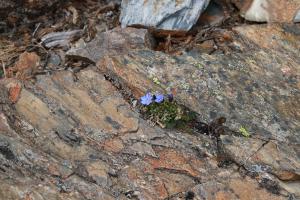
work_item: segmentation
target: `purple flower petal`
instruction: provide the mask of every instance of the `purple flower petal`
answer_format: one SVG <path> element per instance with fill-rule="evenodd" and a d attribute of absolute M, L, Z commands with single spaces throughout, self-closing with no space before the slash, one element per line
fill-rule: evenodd
<path fill-rule="evenodd" d="M 153 98 L 152 94 L 148 92 L 147 94 L 146 92 L 146 95 L 141 97 L 141 104 L 146 105 L 150 105 L 152 102 L 152 98 Z"/>
<path fill-rule="evenodd" d="M 173 95 L 174 94 L 168 94 L 167 97 L 168 95 L 168 99 L 171 103 L 172 102 L 174 98 Z"/>
<path fill-rule="evenodd" d="M 156 94 L 155 97 L 155 102 L 159 103 L 163 102 L 164 98 L 164 95 L 160 94 Z"/>

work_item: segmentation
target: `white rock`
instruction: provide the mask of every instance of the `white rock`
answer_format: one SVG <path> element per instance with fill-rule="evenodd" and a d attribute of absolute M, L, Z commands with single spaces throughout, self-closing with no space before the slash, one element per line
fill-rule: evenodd
<path fill-rule="evenodd" d="M 244 18 L 249 21 L 264 22 L 289 22 L 287 23 L 296 22 L 300 22 L 300 0 L 288 0 L 290 1 L 284 0 L 245 0 L 239 5 L 243 8 L 241 13 Z"/>
<path fill-rule="evenodd" d="M 294 21 L 295 23 L 300 22 L 300 11 L 299 9 L 294 19 Z"/>
<path fill-rule="evenodd" d="M 254 0 L 250 7 L 246 12 L 243 17 L 247 20 L 249 21 L 264 22 L 269 21 L 269 15 L 266 9 L 268 5 L 268 4 L 267 0 Z"/>
<path fill-rule="evenodd" d="M 208 5 L 210 0 L 146 0 L 123 0 L 121 6 L 121 13 L 120 20 L 122 27 L 137 25 L 137 26 L 152 27 L 158 29 L 165 30 L 184 31 L 188 31 L 197 21 L 199 17 Z"/>

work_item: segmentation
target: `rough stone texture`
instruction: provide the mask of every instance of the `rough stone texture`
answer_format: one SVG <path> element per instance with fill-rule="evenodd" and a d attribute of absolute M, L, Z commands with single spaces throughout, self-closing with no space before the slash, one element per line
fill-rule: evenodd
<path fill-rule="evenodd" d="M 204 54 L 200 55 L 185 55 L 178 57 L 170 56 L 160 52 L 155 52 L 147 49 L 132 51 L 123 56 L 107 56 L 98 63 L 99 69 L 117 79 L 125 85 L 132 89 L 132 93 L 138 98 L 149 89 L 156 90 L 160 88 L 167 90 L 176 89 L 176 99 L 202 116 L 203 121 L 210 121 L 221 114 L 229 120 L 228 126 L 237 132 L 240 127 L 245 127 L 250 133 L 266 139 L 275 139 L 281 141 L 287 141 L 293 144 L 299 144 L 299 90 L 299 82 L 297 78 L 299 74 L 299 36 L 288 33 L 284 33 L 282 28 L 275 26 L 245 26 L 234 29 L 240 38 L 235 43 L 235 48 L 241 49 L 226 56 L 221 54 L 211 55 Z M 157 79 L 159 84 L 154 83 L 153 79 Z"/>
<path fill-rule="evenodd" d="M 256 182 L 252 179 L 249 178 L 241 179 L 237 177 L 230 180 L 226 180 L 230 182 L 227 184 L 221 181 L 211 181 L 200 184 L 195 186 L 192 190 L 195 194 L 195 199 L 200 199 L 200 200 L 204 199 L 221 200 L 238 199 L 249 200 L 274 199 L 278 200 L 285 199 L 279 196 L 269 195 L 271 194 L 263 190 L 257 193 L 257 187 Z M 233 178 L 236 175 L 232 174 Z"/>
<path fill-rule="evenodd" d="M 189 191 L 193 191 L 196 199 L 234 199 L 281 200 L 294 197 L 299 199 L 299 111 L 299 80 L 299 40 L 294 26 L 260 26 L 235 27 L 233 49 L 230 55 L 194 55 L 172 56 L 147 49 L 141 39 L 137 48 L 130 47 L 135 38 L 144 38 L 144 30 L 133 30 L 137 35 L 115 30 L 117 38 L 123 38 L 120 51 L 116 48 L 112 54 L 104 50 L 107 46 L 95 47 L 94 55 L 86 54 L 93 42 L 97 44 L 113 34 L 103 34 L 73 55 L 98 62 L 97 67 L 93 66 L 75 73 L 68 71 L 56 72 L 50 75 L 38 75 L 35 80 L 22 82 L 12 79 L 0 80 L 0 199 L 93 199 L 146 199 L 184 199 Z M 220 115 L 228 117 L 227 129 L 218 142 L 206 135 L 189 134 L 173 130 L 164 130 L 157 126 L 152 126 L 140 117 L 139 113 L 122 96 L 112 83 L 139 98 L 147 89 L 160 90 L 176 89 L 175 99 L 199 113 L 203 121 L 209 121 Z M 225 152 L 227 160 L 234 162 L 224 168 L 220 168 L 219 152 Z M 252 138 L 245 138 L 236 133 L 241 125 L 252 134 Z M 160 84 L 154 83 L 153 78 L 157 78 Z M 257 177 L 254 180 L 245 174 Z"/>
<path fill-rule="evenodd" d="M 74 58 L 89 59 L 87 60 L 95 63 L 106 55 L 116 55 L 126 53 L 130 49 L 142 49 L 146 47 L 150 48 L 154 46 L 152 36 L 144 29 L 125 28 L 127 29 L 114 28 L 116 29 L 109 31 L 100 33 L 96 35 L 95 39 L 90 42 L 86 43 L 84 40 L 80 40 L 67 52 L 67 56 Z"/>
<path fill-rule="evenodd" d="M 199 156 L 199 152 L 213 156 L 211 150 L 216 148 L 213 144 L 209 145 L 205 142 L 211 139 L 207 136 L 199 136 L 163 130 L 149 125 L 132 110 L 119 93 L 104 77 L 93 69 L 86 69 L 74 75 L 70 72 L 59 72 L 52 75 L 42 75 L 37 77 L 36 83 L 26 83 L 19 92 L 19 97 L 14 104 L 10 100 L 10 89 L 21 84 L 11 79 L 1 80 L 1 108 L 2 112 L 0 116 L 0 179 L 2 186 L 0 190 L 0 199 L 122 199 L 134 198 L 147 199 L 173 199 L 183 195 L 192 188 L 197 187 L 200 182 L 218 184 L 221 180 L 223 185 L 218 191 L 228 195 L 227 188 L 239 180 L 238 184 L 242 184 L 242 177 L 236 172 L 236 168 L 230 169 L 219 168 L 214 157 Z M 240 195 L 249 196 L 254 192 L 262 199 L 282 199 L 283 196 L 274 195 L 259 187 L 254 179 L 250 181 L 245 192 L 235 188 L 233 194 L 236 198 Z"/>
<path fill-rule="evenodd" d="M 261 26 L 250 26 L 238 27 L 234 29 L 234 50 L 228 55 L 200 55 L 190 54 L 175 57 L 145 49 L 141 50 L 133 50 L 122 56 L 107 56 L 98 63 L 98 68 L 124 87 L 130 88 L 134 97 L 139 98 L 149 89 L 156 90 L 175 91 L 177 100 L 200 114 L 202 120 L 208 122 L 219 116 L 225 116 L 228 120 L 227 126 L 238 134 L 240 127 L 246 128 L 253 137 L 253 139 L 236 140 L 231 136 L 222 142 L 226 151 L 235 162 L 243 166 L 249 171 L 260 173 L 271 173 L 283 181 L 292 181 L 291 185 L 281 184 L 286 190 L 291 191 L 299 196 L 299 178 L 299 133 L 300 105 L 298 101 L 300 97 L 299 90 L 299 37 L 296 25 L 282 27 L 275 25 Z"/>
<path fill-rule="evenodd" d="M 174 0 L 167 0 L 163 1 L 157 0 L 123 0 L 121 6 L 121 13 L 120 20 L 123 28 L 127 26 L 137 26 L 152 27 L 158 29 L 166 30 L 183 31 L 188 31 L 197 21 L 200 15 L 205 9 L 210 1 L 208 0 L 184 0 L 180 1 Z"/>
<path fill-rule="evenodd" d="M 241 9 L 241 14 L 246 20 L 260 22 L 297 22 L 296 17 L 298 10 L 299 12 L 300 6 L 300 1 L 298 0 L 293 0 L 289 1 L 283 0 L 247 0 L 241 1 L 237 0 L 236 3 Z"/>

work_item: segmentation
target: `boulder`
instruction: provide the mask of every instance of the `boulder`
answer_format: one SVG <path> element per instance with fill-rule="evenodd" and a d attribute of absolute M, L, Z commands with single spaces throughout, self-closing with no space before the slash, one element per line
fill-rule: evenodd
<path fill-rule="evenodd" d="M 245 19 L 249 21 L 262 22 L 298 22 L 300 21 L 299 17 L 300 1 L 298 0 L 293 0 L 289 1 L 283 0 L 271 0 L 273 1 L 265 0 L 233 0 L 233 1 L 241 10 L 241 14 Z"/>
<path fill-rule="evenodd" d="M 209 0 L 184 0 L 180 1 L 174 0 L 167 0 L 163 1 L 159 0 L 150 0 L 146 1 L 142 0 L 123 0 L 121 6 L 121 12 L 120 21 L 123 27 L 130 26 L 134 26 L 151 27 L 157 29 L 172 31 L 188 31 L 196 23 L 198 19 L 201 14 L 209 4 Z"/>

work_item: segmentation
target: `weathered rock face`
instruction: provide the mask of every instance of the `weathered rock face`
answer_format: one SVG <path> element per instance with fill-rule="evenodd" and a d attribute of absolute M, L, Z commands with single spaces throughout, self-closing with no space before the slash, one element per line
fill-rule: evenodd
<path fill-rule="evenodd" d="M 74 75 L 70 72 L 58 72 L 51 76 L 43 75 L 37 77 L 36 83 L 26 83 L 26 87 L 22 87 L 17 94 L 12 89 L 21 84 L 14 80 L 5 80 L 1 81 L 0 146 L 0 199 L 93 199 L 129 199 L 135 197 L 141 199 L 176 199 L 187 195 L 187 191 L 192 190 L 197 198 L 219 199 L 223 195 L 242 199 L 248 195 L 259 199 L 284 199 L 284 197 L 272 194 L 266 190 L 257 187 L 255 180 L 248 179 L 244 180 L 237 172 L 236 166 L 231 169 L 219 168 L 214 158 L 199 156 L 199 152 L 205 155 L 214 155 L 215 145 L 206 141 L 210 140 L 208 136 L 198 136 L 163 130 L 157 127 L 150 126 L 133 111 L 114 87 L 100 74 L 93 69 L 86 69 Z M 218 185 L 218 192 L 214 195 L 208 191 L 216 191 L 215 185 Z M 238 189 L 237 185 L 247 187 L 245 191 Z M 10 101 L 11 95 L 16 99 L 15 104 Z M 232 189 L 229 194 L 227 187 Z"/>
<path fill-rule="evenodd" d="M 281 27 L 271 26 L 247 26 L 235 28 L 240 37 L 253 41 L 245 45 L 252 45 L 248 47 L 241 43 L 243 39 L 237 40 L 235 44 L 242 52 L 237 51 L 228 55 L 185 55 L 177 57 L 170 56 L 160 52 L 155 52 L 148 49 L 132 51 L 125 55 L 105 57 L 98 65 L 100 69 L 121 81 L 132 89 L 134 95 L 138 98 L 149 89 L 160 87 L 166 90 L 176 89 L 177 100 L 197 112 L 203 117 L 203 121 L 210 121 L 220 114 L 227 117 L 230 122 L 229 127 L 237 132 L 240 127 L 245 127 L 252 133 L 266 139 L 274 139 L 299 144 L 300 140 L 298 136 L 299 130 L 298 122 L 299 118 L 299 82 L 297 78 L 299 74 L 299 36 L 287 33 L 283 34 Z M 158 80 L 159 84 L 154 83 L 154 79 Z"/>
<path fill-rule="evenodd" d="M 234 29 L 232 51 L 230 55 L 187 54 L 180 56 L 172 56 L 148 49 L 143 43 L 145 30 L 128 29 L 111 31 L 97 36 L 95 40 L 74 50 L 71 55 L 97 62 L 97 67 L 93 66 L 76 73 L 65 71 L 56 72 L 51 75 L 37 75 L 36 80 L 22 83 L 12 79 L 0 80 L 0 199 L 30 199 L 34 200 L 47 199 L 108 199 L 172 199 L 210 199 L 214 200 L 227 199 L 249 199 L 270 200 L 296 199 L 300 197 L 299 146 L 299 43 L 296 26 L 260 26 L 241 26 Z M 165 130 L 158 127 L 149 125 L 125 99 L 112 83 L 116 84 L 117 88 L 125 88 L 138 98 L 148 89 L 165 91 L 172 88 L 176 90 L 175 99 L 198 112 L 204 121 L 209 121 L 220 115 L 226 116 L 228 129 L 218 142 L 205 135 L 189 134 L 173 130 Z M 225 152 L 226 161 L 235 161 L 225 168 L 219 167 L 219 152 Z M 248 130 L 253 137 L 247 139 L 236 133 L 241 126 Z M 111 46 L 100 41 L 114 41 Z M 239 172 L 252 175 L 255 179 L 243 175 Z M 112 51 L 107 50 L 108 45 Z"/>
<path fill-rule="evenodd" d="M 218 116 L 226 116 L 229 128 L 237 133 L 242 126 L 247 129 L 254 138 L 253 141 L 245 139 L 250 145 L 231 137 L 222 141 L 225 149 L 232 159 L 250 171 L 258 168 L 263 170 L 254 170 L 258 173 L 270 173 L 276 176 L 280 185 L 290 192 L 300 195 L 300 191 L 294 185 L 299 186 L 299 143 L 299 129 L 300 109 L 298 99 L 300 98 L 299 89 L 299 50 L 300 45 L 297 25 L 281 27 L 270 26 L 247 26 L 235 28 L 235 50 L 229 55 L 197 55 L 193 54 L 175 57 L 145 49 L 141 50 L 133 50 L 122 56 L 107 56 L 98 63 L 98 68 L 122 85 L 131 89 L 133 95 L 138 98 L 149 89 L 155 90 L 176 91 L 176 99 L 183 104 L 199 113 L 204 121 L 209 121 Z M 291 184 L 283 183 L 280 180 L 293 182 Z M 275 142 L 265 142 L 270 140 Z"/>
<path fill-rule="evenodd" d="M 205 9 L 210 1 L 208 0 L 185 0 L 181 1 L 173 0 L 167 0 L 163 1 L 159 0 L 123 0 L 121 6 L 122 7 L 120 19 L 122 27 L 131 26 L 137 26 L 152 27 L 158 29 L 166 30 L 183 31 L 188 31 L 197 21 L 200 15 Z"/>
<path fill-rule="evenodd" d="M 242 15 L 246 20 L 260 22 L 299 22 L 297 15 L 299 11 L 300 7 L 300 1 L 298 0 L 293 0 L 289 1 L 283 0 L 271 0 L 273 1 L 265 0 L 247 0 L 241 1 L 237 0 L 233 0 L 241 9 L 241 13 Z"/>

